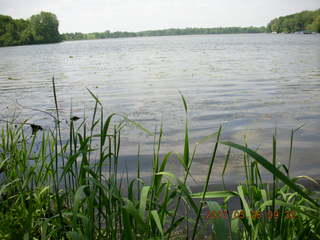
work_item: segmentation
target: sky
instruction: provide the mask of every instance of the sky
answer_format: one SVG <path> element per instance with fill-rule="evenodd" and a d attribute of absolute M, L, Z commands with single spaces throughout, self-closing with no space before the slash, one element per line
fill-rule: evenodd
<path fill-rule="evenodd" d="M 59 29 L 61 33 L 68 32 L 102 32 L 107 30 L 114 31 L 136 31 L 171 28 L 200 27 L 252 26 L 266 26 L 270 20 L 277 17 L 294 13 L 304 10 L 315 10 L 320 8 L 320 0 L 0 0 L 0 14 L 12 16 L 14 18 L 27 18 L 42 11 L 48 11 L 56 14 L 60 23 Z"/>

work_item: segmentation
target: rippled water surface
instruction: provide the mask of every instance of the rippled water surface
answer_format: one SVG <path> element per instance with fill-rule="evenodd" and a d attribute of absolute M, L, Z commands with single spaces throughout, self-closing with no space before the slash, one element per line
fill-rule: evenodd
<path fill-rule="evenodd" d="M 134 38 L 68 42 L 56 44 L 0 48 L 0 97 L 1 119 L 8 119 L 15 111 L 19 119 L 27 119 L 48 128 L 53 125 L 47 115 L 28 109 L 29 107 L 51 112 L 54 106 L 51 82 L 52 75 L 55 76 L 62 117 L 68 119 L 72 99 L 73 113 L 82 117 L 85 109 L 88 114 L 95 104 L 86 87 L 95 92 L 104 104 L 106 113 L 116 112 L 125 114 L 152 130 L 163 122 L 165 134 L 162 152 L 171 151 L 182 152 L 183 142 L 184 109 L 178 91 L 182 92 L 188 100 L 189 112 L 190 136 L 193 144 L 203 137 L 216 131 L 219 125 L 223 124 L 223 138 L 242 143 L 245 135 L 250 146 L 269 156 L 271 152 L 272 135 L 277 127 L 279 162 L 288 163 L 290 130 L 304 124 L 303 128 L 297 132 L 295 137 L 293 167 L 296 174 L 319 175 L 320 166 L 320 35 L 296 35 L 249 34 L 245 35 L 219 35 Z M 122 156 L 132 156 L 137 154 L 137 145 L 141 143 L 141 153 L 147 155 L 151 153 L 153 139 L 133 128 L 129 128 L 124 131 L 122 138 L 123 143 L 121 152 Z M 207 157 L 212 150 L 212 141 L 199 146 L 199 154 L 194 169 L 194 175 L 200 177 L 206 173 Z M 235 156 L 228 172 L 230 177 L 235 176 L 243 164 Z M 152 162 L 146 158 L 143 165 L 146 175 Z M 217 162 L 216 169 L 218 174 L 222 166 L 222 160 Z M 135 164 L 128 161 L 129 171 L 134 169 Z M 172 169 L 177 165 L 173 161 Z"/>

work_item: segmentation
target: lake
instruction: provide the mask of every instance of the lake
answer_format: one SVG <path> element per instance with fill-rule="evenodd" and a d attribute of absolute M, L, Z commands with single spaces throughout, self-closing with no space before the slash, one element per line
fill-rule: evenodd
<path fill-rule="evenodd" d="M 23 46 L 0 48 L 0 119 L 10 119 L 14 112 L 18 122 L 27 119 L 46 128 L 52 127 L 53 123 L 46 114 L 29 109 L 31 108 L 52 112 L 54 107 L 51 79 L 55 76 L 62 119 L 69 119 L 71 101 L 74 115 L 81 117 L 89 115 L 95 103 L 86 88 L 92 90 L 104 104 L 106 113 L 123 113 L 152 131 L 159 128 L 162 120 L 165 134 L 162 146 L 162 153 L 169 151 L 182 152 L 183 145 L 185 114 L 179 91 L 186 97 L 189 107 L 189 127 L 192 146 L 203 137 L 217 131 L 219 124 L 223 126 L 223 139 L 243 143 L 245 135 L 249 146 L 270 157 L 272 153 L 272 135 L 277 132 L 279 159 L 283 163 L 288 163 L 291 129 L 303 126 L 295 135 L 292 167 L 294 174 L 319 175 L 320 135 L 320 35 L 268 34 L 232 34 L 228 35 L 200 35 L 114 39 L 65 42 L 57 44 Z M 145 155 L 142 166 L 145 176 L 150 173 L 151 160 L 147 156 L 152 153 L 152 145 L 153 139 L 134 127 L 129 127 L 123 131 L 121 155 L 125 157 L 130 172 L 135 172 L 136 163 L 132 160 L 137 154 L 137 146 L 141 143 L 141 155 Z M 200 145 L 193 171 L 194 179 L 202 180 L 202 176 L 206 175 L 208 158 L 213 149 L 213 140 Z M 226 176 L 231 181 L 238 181 L 242 164 L 239 153 L 235 151 Z M 223 165 L 222 157 L 227 148 L 222 148 L 218 155 L 222 158 L 216 163 L 214 179 L 218 179 Z M 182 171 L 173 160 L 170 167 L 178 173 Z"/>

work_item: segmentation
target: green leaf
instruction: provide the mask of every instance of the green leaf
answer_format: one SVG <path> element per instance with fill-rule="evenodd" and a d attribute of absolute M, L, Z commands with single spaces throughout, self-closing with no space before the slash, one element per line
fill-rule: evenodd
<path fill-rule="evenodd" d="M 318 207 L 319 207 L 318 203 L 307 194 L 297 185 L 286 176 L 280 171 L 271 163 L 266 159 L 254 151 L 244 146 L 230 142 L 222 142 L 222 144 L 227 145 L 242 151 L 246 153 L 253 158 L 266 169 L 271 173 L 276 175 L 276 177 L 286 184 L 293 190 L 297 192 L 302 196 Z"/>
<path fill-rule="evenodd" d="M 186 99 L 184 97 L 181 92 L 179 92 L 181 96 L 183 102 L 186 115 L 185 130 L 184 147 L 184 164 L 185 166 L 189 166 L 189 160 L 190 156 L 189 149 L 189 145 L 188 128 L 188 117 L 187 119 L 188 109 Z"/>
<path fill-rule="evenodd" d="M 223 179 L 227 166 L 230 156 L 231 151 L 231 147 L 229 147 L 226 158 L 222 173 L 222 177 Z"/>
<path fill-rule="evenodd" d="M 225 222 L 226 220 L 219 215 L 219 217 L 215 218 L 212 218 L 211 220 L 213 224 L 213 230 L 215 233 L 216 239 L 228 239 L 228 231 Z M 208 202 L 207 202 L 210 212 L 214 212 L 213 211 L 218 214 L 221 213 L 222 213 L 222 209 L 218 203 L 214 201 L 210 201 Z"/>
<path fill-rule="evenodd" d="M 83 240 L 85 239 L 82 233 L 74 232 L 74 231 L 72 232 L 68 232 L 67 235 L 68 238 L 74 240 Z"/>
<path fill-rule="evenodd" d="M 239 218 L 234 218 L 236 219 L 232 219 L 231 222 L 231 234 L 232 240 L 236 240 L 238 239 L 239 227 Z"/>
<path fill-rule="evenodd" d="M 141 194 L 139 208 L 139 213 L 141 218 L 144 219 L 145 212 L 147 200 L 149 189 L 150 191 L 150 186 L 144 186 L 141 191 Z"/>
<path fill-rule="evenodd" d="M 160 167 L 159 172 L 163 172 L 165 169 L 167 162 L 170 157 L 172 153 L 173 152 L 170 152 L 166 154 L 162 162 Z"/>
<path fill-rule="evenodd" d="M 187 171 L 188 167 L 189 166 L 185 165 L 185 162 L 181 155 L 178 153 L 176 155 L 178 160 L 183 167 L 184 167 L 185 171 Z"/>
<path fill-rule="evenodd" d="M 166 232 L 166 234 L 169 234 L 170 233 L 180 225 L 185 219 L 185 217 L 182 217 L 180 218 L 173 223 Z"/>
<path fill-rule="evenodd" d="M 132 222 L 130 221 L 129 214 L 125 211 L 123 211 L 123 233 L 124 239 L 135 239 L 134 235 L 133 230 L 135 230 L 133 226 L 132 227 Z"/>
<path fill-rule="evenodd" d="M 140 181 L 143 185 L 144 184 L 143 180 L 138 178 L 134 178 L 136 179 L 131 180 L 128 190 L 128 197 L 132 202 L 134 199 L 134 183 L 137 182 L 139 183 Z"/>
<path fill-rule="evenodd" d="M 91 90 L 87 88 L 87 89 L 91 95 L 100 106 L 102 106 L 102 104 L 98 98 Z"/>
<path fill-rule="evenodd" d="M 151 216 L 152 215 L 155 222 L 161 235 L 163 235 L 163 230 L 159 216 L 156 210 L 152 210 L 151 212 Z"/>
<path fill-rule="evenodd" d="M 20 181 L 20 179 L 16 179 L 8 183 L 1 186 L 0 189 L 0 198 L 1 196 L 1 195 L 5 193 L 6 189 L 7 188 L 11 185 L 15 183 Z"/>
<path fill-rule="evenodd" d="M 120 114 L 117 114 L 117 115 L 122 117 L 123 119 L 132 124 L 136 127 L 141 130 L 147 134 L 151 136 L 152 136 L 156 135 L 149 130 L 145 128 L 140 124 L 130 119 L 124 115 Z"/>
<path fill-rule="evenodd" d="M 72 167 L 75 162 L 81 153 L 82 154 L 86 153 L 87 152 L 83 149 L 84 150 L 80 150 L 75 153 L 74 154 L 69 156 L 66 164 L 64 168 L 63 167 L 63 172 L 60 178 L 60 179 L 64 179 L 63 178 L 67 173 L 68 171 L 69 173 L 70 169 L 73 176 L 74 174 L 72 170 Z"/>
<path fill-rule="evenodd" d="M 302 214 L 308 215 L 308 211 L 310 214 L 311 212 L 316 213 L 320 212 L 319 211 L 319 209 L 315 208 L 311 208 L 306 206 L 297 204 L 293 204 L 285 202 L 279 200 L 275 200 L 275 202 L 276 206 L 280 206 L 287 207 L 291 209 L 293 209 Z M 261 212 L 264 211 L 267 206 L 272 206 L 272 200 L 269 200 L 265 202 L 259 207 L 259 209 Z"/>
<path fill-rule="evenodd" d="M 86 196 L 85 191 L 84 193 L 84 189 L 88 187 L 88 185 L 83 185 L 79 187 L 76 192 L 74 196 L 74 209 L 73 207 L 74 212 L 77 212 L 81 204 L 81 202 Z"/>
<path fill-rule="evenodd" d="M 252 228 L 253 226 L 253 224 L 251 216 L 251 212 L 247 202 L 245 198 L 243 190 L 243 186 L 239 186 L 237 187 L 239 195 L 239 196 L 242 202 L 242 204 L 244 208 L 246 217 L 248 220 L 249 224 L 250 224 Z"/>
<path fill-rule="evenodd" d="M 173 173 L 169 172 L 159 172 L 155 175 L 161 175 L 166 176 L 174 180 L 177 180 L 178 179 Z"/>
<path fill-rule="evenodd" d="M 124 199 L 124 200 L 126 203 L 126 205 L 122 208 L 128 212 L 126 213 L 128 213 L 135 218 L 141 228 L 142 227 L 144 229 L 146 227 L 143 219 L 140 215 L 139 211 L 135 208 L 135 206 L 132 201 L 131 201 L 128 199 Z"/>
<path fill-rule="evenodd" d="M 189 166 L 189 157 L 190 159 L 189 152 L 189 143 L 188 130 L 187 121 L 186 119 L 185 133 L 184 148 L 184 164 L 185 166 Z"/>
<path fill-rule="evenodd" d="M 115 114 L 114 112 L 113 114 L 109 115 L 106 121 L 105 122 L 101 135 L 101 144 L 104 145 L 107 134 L 108 129 L 112 118 Z"/>
<path fill-rule="evenodd" d="M 184 106 L 185 111 L 187 114 L 188 110 L 187 103 L 185 98 L 181 92 L 179 90 L 179 93 L 181 96 Z"/>
<path fill-rule="evenodd" d="M 235 197 L 239 195 L 235 192 L 229 191 L 212 191 L 210 192 L 206 192 L 205 197 L 206 198 L 220 198 Z M 202 198 L 204 193 L 202 192 L 198 193 L 195 193 L 191 194 L 191 197 L 194 198 Z"/>
<path fill-rule="evenodd" d="M 292 179 L 294 180 L 304 179 L 308 180 L 314 184 L 320 186 L 320 183 L 318 181 L 311 177 L 303 175 L 299 176 L 296 177 Z"/>

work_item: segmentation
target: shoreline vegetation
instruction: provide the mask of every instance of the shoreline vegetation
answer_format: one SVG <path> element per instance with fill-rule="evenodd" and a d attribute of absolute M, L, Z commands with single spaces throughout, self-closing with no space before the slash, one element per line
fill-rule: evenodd
<path fill-rule="evenodd" d="M 191 35 L 199 35 L 222 34 L 229 34 L 252 33 L 266 33 L 266 27 L 262 26 L 263 27 L 255 27 L 251 26 L 249 27 L 227 27 L 205 28 L 175 28 L 159 30 L 151 30 L 135 32 L 128 32 L 124 31 L 124 32 L 119 31 L 113 32 L 107 31 L 103 32 L 83 33 L 78 32 L 74 33 L 65 33 L 61 34 L 63 40 L 67 41 L 74 40 L 87 40 L 100 39 L 117 38 L 140 37 L 163 36 Z"/>
<path fill-rule="evenodd" d="M 22 45 L 35 44 L 52 43 L 61 42 L 62 40 L 61 36 L 58 29 L 59 25 L 58 19 L 55 14 L 48 12 L 41 12 L 40 14 L 32 15 L 28 20 L 20 19 L 14 19 L 9 16 L 0 15 L 0 47 L 5 46 L 11 46 Z"/>
<path fill-rule="evenodd" d="M 275 133 L 272 140 L 272 159 L 266 159 L 247 145 L 221 141 L 221 127 L 203 140 L 212 142 L 212 154 L 205 169 L 205 181 L 200 192 L 193 192 L 187 183 L 192 176 L 192 168 L 199 144 L 191 148 L 189 140 L 187 99 L 181 95 L 181 105 L 185 110 L 184 140 L 181 144 L 181 154 L 172 152 L 162 155 L 161 147 L 163 128 L 154 133 L 124 116 L 115 113 L 105 116 L 103 106 L 96 95 L 88 89 L 95 102 L 91 118 L 83 119 L 70 114 L 67 139 L 62 138 L 57 94 L 54 79 L 52 80 L 55 112 L 51 115 L 55 124 L 55 128 L 46 130 L 28 121 L 18 124 L 13 120 L 7 123 L 0 131 L 0 239 L 8 240 L 19 239 L 81 239 L 204 239 L 278 239 L 320 239 L 320 202 L 319 191 L 309 189 L 300 184 L 301 180 L 309 181 L 319 186 L 319 182 L 308 176 L 297 177 L 290 175 L 290 168 L 293 155 L 294 135 L 299 129 L 292 130 L 287 163 L 279 162 L 277 158 L 277 138 Z M 144 182 L 141 174 L 139 152 L 137 150 L 136 169 L 136 177 L 129 179 L 128 173 L 118 169 L 120 159 L 121 131 L 128 124 L 140 129 L 145 134 L 154 136 L 151 176 L 151 183 Z M 236 189 L 228 189 L 223 183 L 223 190 L 207 191 L 220 147 L 227 146 L 224 167 L 222 171 L 222 180 L 224 184 L 224 175 L 228 168 L 228 162 L 233 161 L 232 155 L 237 151 L 243 154 L 242 167 L 245 180 L 237 185 Z M 178 177 L 166 168 L 175 160 L 183 169 L 183 177 Z M 271 185 L 265 182 L 259 172 L 263 167 L 273 178 Z M 231 209 L 231 201 L 236 201 L 240 206 L 236 209 Z M 234 210 L 239 213 L 234 215 Z"/>
<path fill-rule="evenodd" d="M 320 9 L 313 11 L 304 11 L 274 19 L 266 26 L 256 27 L 252 26 L 248 27 L 226 27 L 204 28 L 182 28 L 184 29 L 175 28 L 159 30 L 151 30 L 135 32 L 119 31 L 113 32 L 107 31 L 101 32 L 83 33 L 79 32 L 71 33 L 64 33 L 60 34 L 58 30 L 59 24 L 58 20 L 55 14 L 48 12 L 44 12 L 31 16 L 28 20 L 20 19 L 14 19 L 9 16 L 0 15 L 0 47 L 7 46 L 12 46 L 32 44 L 53 43 L 64 41 L 102 39 L 135 37 L 162 36 L 183 35 L 228 34 L 251 33 L 320 33 Z"/>

